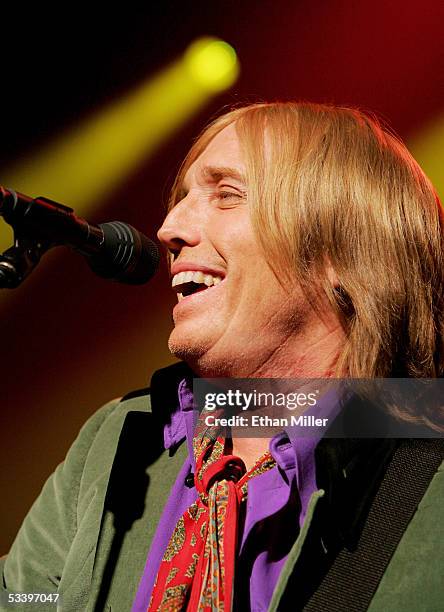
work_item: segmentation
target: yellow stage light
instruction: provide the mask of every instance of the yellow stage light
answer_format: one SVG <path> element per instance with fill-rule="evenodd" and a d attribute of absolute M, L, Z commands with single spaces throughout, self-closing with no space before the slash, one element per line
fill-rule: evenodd
<path fill-rule="evenodd" d="M 425 128 L 418 133 L 409 143 L 409 147 L 415 158 L 424 170 L 432 182 L 438 193 L 442 202 L 444 203 L 444 175 L 443 171 L 444 165 L 444 116 L 437 118 Z"/>
<path fill-rule="evenodd" d="M 44 196 L 72 207 L 78 215 L 88 217 L 94 208 L 126 178 L 133 170 L 208 102 L 210 98 L 233 84 L 239 72 L 237 57 L 231 46 L 221 40 L 205 38 L 194 42 L 178 60 L 125 96 L 78 124 L 71 130 L 60 135 L 41 150 L 7 169 L 0 175 L 0 184 L 31 196 Z M 12 244 L 12 235 L 3 224 L 0 233 L 0 253 Z"/>
<path fill-rule="evenodd" d="M 231 86 L 237 79 L 239 72 L 239 65 L 235 50 L 227 43 L 221 40 L 210 38 L 203 38 L 194 42 L 188 49 L 185 55 L 185 62 L 190 74 L 197 84 L 210 91 L 217 92 L 225 89 Z"/>

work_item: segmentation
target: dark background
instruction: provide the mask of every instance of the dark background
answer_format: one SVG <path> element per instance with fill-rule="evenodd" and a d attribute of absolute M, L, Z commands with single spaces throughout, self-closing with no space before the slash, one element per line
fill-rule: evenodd
<path fill-rule="evenodd" d="M 4 168 L 43 147 L 47 141 L 117 99 L 176 59 L 194 39 L 205 34 L 220 37 L 235 47 L 241 66 L 241 77 L 230 90 L 213 98 L 205 108 L 136 169 L 112 194 L 98 204 L 89 217 L 92 223 L 121 218 L 153 236 L 163 217 L 168 185 L 195 135 L 218 110 L 227 105 L 253 101 L 301 99 L 354 105 L 377 112 L 409 143 L 442 117 L 444 102 L 443 2 L 436 0 L 425 2 L 394 1 L 304 0 L 229 0 L 222 2 L 151 2 L 142 7 L 103 8 L 99 14 L 72 2 L 55 9 L 22 5 L 2 9 L 0 45 L 1 84 L 0 97 L 1 110 L 0 185 Z M 166 348 L 173 300 L 165 269 L 146 287 L 126 287 L 95 278 L 80 256 L 60 248 L 47 255 L 32 276 L 18 290 L 0 292 L 1 334 L 0 490 L 1 512 L 0 554 L 6 553 L 24 516 L 49 473 L 60 462 L 82 423 L 105 401 L 147 384 L 154 369 L 173 361 Z M 0 232 L 6 228 L 0 219 Z"/>

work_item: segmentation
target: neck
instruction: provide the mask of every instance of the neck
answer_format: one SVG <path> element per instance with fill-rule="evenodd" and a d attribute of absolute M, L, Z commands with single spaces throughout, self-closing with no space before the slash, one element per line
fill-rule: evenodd
<path fill-rule="evenodd" d="M 319 334 L 310 333 L 295 347 L 288 343 L 282 345 L 252 371 L 248 377 L 255 378 L 291 378 L 295 379 L 324 378 L 333 378 L 336 374 L 336 364 L 345 339 L 343 328 L 338 324 L 327 333 Z M 233 431 L 233 453 L 241 458 L 248 469 L 252 468 L 259 457 L 269 449 L 270 438 L 247 438 L 235 435 L 237 431 Z M 243 373 L 241 377 L 247 377 Z"/>
<path fill-rule="evenodd" d="M 232 442 L 232 454 L 241 458 L 245 464 L 247 471 L 251 469 L 262 455 L 269 450 L 270 439 L 266 438 L 248 438 L 238 437 L 234 434 Z"/>
<path fill-rule="evenodd" d="M 250 377 L 263 378 L 330 378 L 335 376 L 337 361 L 345 340 L 345 333 L 339 324 L 325 334 L 325 330 L 311 330 L 296 342 L 290 338 L 279 346 L 261 363 L 257 364 Z"/>

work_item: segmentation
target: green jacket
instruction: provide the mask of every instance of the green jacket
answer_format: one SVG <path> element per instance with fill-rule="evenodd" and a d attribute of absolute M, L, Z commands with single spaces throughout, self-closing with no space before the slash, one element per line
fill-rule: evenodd
<path fill-rule="evenodd" d="M 130 611 L 145 563 L 148 549 L 170 490 L 186 456 L 186 445 L 182 444 L 175 453 L 163 451 L 163 424 L 176 406 L 176 382 L 182 375 L 181 364 L 160 371 L 153 377 L 151 393 L 110 402 L 94 414 L 83 427 L 63 462 L 50 477 L 27 516 L 7 557 L 0 560 L 2 573 L 1 610 L 62 610 L 67 612 Z M 369 612 L 438 612 L 444 608 L 444 530 L 443 525 L 444 465 L 440 466 L 401 541 L 370 604 Z M 365 507 L 358 489 L 368 490 L 368 476 L 358 479 L 348 478 L 355 494 L 351 496 L 343 486 L 334 501 L 335 492 L 321 489 L 312 495 L 305 523 L 295 542 L 274 594 L 271 610 L 298 610 L 294 595 L 307 581 L 307 572 L 318 563 L 310 552 L 319 522 L 318 515 L 326 498 L 342 534 L 349 523 L 351 537 L 359 521 L 355 520 Z M 60 593 L 59 603 L 35 606 L 7 605 L 8 593 Z M 344 449 L 332 460 L 345 474 Z M 368 456 L 361 465 L 354 460 L 357 474 L 369 463 Z M 326 462 L 330 461 L 332 451 L 327 449 Z M 381 464 L 382 453 L 376 455 Z"/>

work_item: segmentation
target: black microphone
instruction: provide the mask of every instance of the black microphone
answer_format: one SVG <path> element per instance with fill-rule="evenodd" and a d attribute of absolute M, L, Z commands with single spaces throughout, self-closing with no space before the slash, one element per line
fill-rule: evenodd
<path fill-rule="evenodd" d="M 92 270 L 101 277 L 129 284 L 142 284 L 148 281 L 156 272 L 159 262 L 159 252 L 156 244 L 130 225 L 118 221 L 94 225 L 75 215 L 73 209 L 43 197 L 33 198 L 0 186 L 0 214 L 14 229 L 15 235 L 29 239 L 46 242 L 48 247 L 66 245 L 78 251 L 86 257 Z"/>

